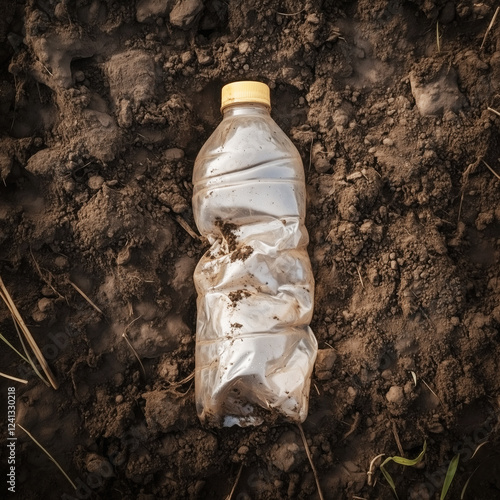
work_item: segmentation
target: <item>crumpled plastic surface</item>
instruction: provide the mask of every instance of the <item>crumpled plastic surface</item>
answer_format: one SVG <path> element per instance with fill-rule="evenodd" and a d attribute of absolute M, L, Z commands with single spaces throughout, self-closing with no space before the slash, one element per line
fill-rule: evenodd
<path fill-rule="evenodd" d="M 249 130 L 230 119 L 225 119 L 206 144 L 196 160 L 204 167 L 195 168 L 193 205 L 197 227 L 209 240 L 212 245 L 199 262 L 194 275 L 198 298 L 195 386 L 197 412 L 201 421 L 215 426 L 256 425 L 263 422 L 267 411 L 275 411 L 290 421 L 303 422 L 307 416 L 310 378 L 317 352 L 317 342 L 309 326 L 313 309 L 314 281 L 307 251 L 308 235 L 303 223 L 305 212 L 305 192 L 302 163 L 294 146 L 269 116 L 264 120 L 259 116 L 246 122 L 253 140 L 253 146 L 248 154 L 242 156 L 242 149 L 248 148 Z"/>

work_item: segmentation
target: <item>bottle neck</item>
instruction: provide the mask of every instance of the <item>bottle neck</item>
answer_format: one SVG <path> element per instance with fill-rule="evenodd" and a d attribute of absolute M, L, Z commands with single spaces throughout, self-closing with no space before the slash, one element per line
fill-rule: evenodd
<path fill-rule="evenodd" d="M 263 104 L 257 103 L 238 103 L 229 105 L 223 109 L 223 118 L 242 115 L 257 115 L 268 116 L 270 113 L 270 108 Z"/>

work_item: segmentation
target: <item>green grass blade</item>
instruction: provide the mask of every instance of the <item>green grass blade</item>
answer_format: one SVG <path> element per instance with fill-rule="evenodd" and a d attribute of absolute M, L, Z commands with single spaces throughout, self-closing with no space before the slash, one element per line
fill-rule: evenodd
<path fill-rule="evenodd" d="M 388 483 L 391 488 L 398 499 L 399 499 L 395 488 L 395 484 L 392 478 L 385 468 L 385 465 L 392 461 L 398 464 L 405 466 L 414 466 L 418 464 L 423 458 L 425 454 L 427 447 L 426 441 L 424 441 L 423 449 L 419 455 L 414 459 L 408 459 L 401 457 L 397 456 L 389 457 L 380 465 L 380 469 Z"/>
<path fill-rule="evenodd" d="M 456 472 L 460 458 L 460 454 L 456 454 L 453 458 L 450 463 L 446 474 L 443 486 L 440 497 L 440 500 L 444 500 L 447 494 Z"/>
<path fill-rule="evenodd" d="M 477 470 L 478 470 L 479 466 L 477 466 L 472 473 L 471 473 L 464 486 L 461 493 L 460 500 L 464 500 L 466 491 L 470 481 Z"/>
<path fill-rule="evenodd" d="M 393 457 L 388 458 L 392 460 L 396 463 L 406 466 L 414 466 L 418 464 L 423 458 L 425 454 L 427 446 L 426 442 L 425 440 L 422 451 L 415 459 L 408 459 L 401 457 L 397 456 Z"/>
<path fill-rule="evenodd" d="M 383 465 L 384 464 L 380 465 L 380 469 L 386 480 L 393 491 L 397 499 L 399 500 L 395 486 L 395 484 L 392 478 Z"/>
<path fill-rule="evenodd" d="M 75 484 L 69 477 L 59 464 L 45 448 L 35 439 L 33 435 L 18 423 L 15 424 L 22 429 L 32 440 L 48 457 L 59 469 L 75 490 L 78 488 Z"/>

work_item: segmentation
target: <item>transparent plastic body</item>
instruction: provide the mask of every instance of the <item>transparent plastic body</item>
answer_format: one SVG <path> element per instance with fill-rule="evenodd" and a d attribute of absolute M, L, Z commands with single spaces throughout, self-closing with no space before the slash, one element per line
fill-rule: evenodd
<path fill-rule="evenodd" d="M 236 104 L 225 108 L 223 120 L 199 152 L 195 163 L 193 177 L 193 210 L 198 229 L 212 244 L 195 268 L 194 279 L 198 295 L 197 306 L 195 393 L 198 416 L 202 422 L 212 426 L 257 425 L 265 421 L 267 412 L 275 412 L 292 422 L 303 422 L 307 416 L 310 379 L 317 352 L 317 342 L 309 326 L 313 312 L 314 281 L 307 251 L 308 235 L 304 225 L 305 213 L 305 186 L 303 165 L 297 149 L 273 120 L 267 107 L 260 104 Z"/>

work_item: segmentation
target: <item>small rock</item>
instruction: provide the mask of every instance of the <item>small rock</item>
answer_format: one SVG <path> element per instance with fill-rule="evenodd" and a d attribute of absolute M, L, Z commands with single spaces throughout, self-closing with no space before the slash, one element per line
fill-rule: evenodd
<path fill-rule="evenodd" d="M 249 50 L 249 44 L 247 41 L 243 41 L 239 43 L 238 48 L 239 53 L 243 55 L 244 54 Z"/>
<path fill-rule="evenodd" d="M 201 50 L 197 51 L 197 59 L 199 64 L 203 66 L 205 66 L 209 65 L 213 62 L 213 58 L 207 50 Z"/>
<path fill-rule="evenodd" d="M 435 422 L 431 422 L 428 427 L 429 432 L 437 434 L 442 433 L 444 432 L 444 428 L 442 424 L 440 422 L 434 421 Z"/>
<path fill-rule="evenodd" d="M 104 177 L 98 176 L 93 176 L 89 178 L 87 183 L 89 188 L 93 190 L 97 190 L 101 188 L 105 181 Z"/>
<path fill-rule="evenodd" d="M 403 404 L 404 400 L 404 392 L 402 387 L 398 386 L 392 386 L 387 393 L 386 396 L 387 401 L 395 405 L 399 405 Z"/>
<path fill-rule="evenodd" d="M 413 72 L 410 75 L 411 90 L 415 100 L 417 108 L 422 116 L 435 115 L 441 114 L 450 111 L 457 112 L 468 103 L 465 98 L 458 88 L 456 72 L 452 69 L 444 68 L 434 78 L 428 81 L 420 81 Z"/>
<path fill-rule="evenodd" d="M 359 471 L 359 467 L 351 461 L 345 461 L 347 462 L 343 462 L 343 466 L 351 473 L 354 473 Z"/>
<path fill-rule="evenodd" d="M 185 154 L 183 150 L 178 148 L 170 148 L 172 149 L 167 149 L 163 154 L 163 159 L 166 161 L 178 161 L 183 159 Z"/>
<path fill-rule="evenodd" d="M 333 367 L 337 356 L 334 349 L 319 349 L 318 351 L 315 368 L 316 372 L 326 371 L 330 371 Z"/>
<path fill-rule="evenodd" d="M 115 401 L 118 404 L 122 403 L 124 399 L 123 395 L 120 394 L 116 396 Z"/>
<path fill-rule="evenodd" d="M 238 454 L 243 455 L 247 454 L 249 450 L 249 447 L 244 445 L 240 447 L 237 452 Z"/>
<path fill-rule="evenodd" d="M 275 467 L 284 472 L 290 472 L 297 468 L 304 460 L 304 454 L 297 442 L 298 439 L 295 433 L 291 432 L 286 432 L 272 448 L 270 453 L 271 461 Z"/>
<path fill-rule="evenodd" d="M 455 2 L 449 1 L 444 6 L 439 15 L 439 22 L 444 25 L 449 24 L 454 20 L 455 16 Z"/>
<path fill-rule="evenodd" d="M 105 458 L 95 453 L 89 453 L 85 460 L 85 466 L 88 472 L 96 474 L 103 477 L 109 477 L 114 476 L 113 468 L 109 461 Z"/>
<path fill-rule="evenodd" d="M 147 424 L 149 429 L 153 432 L 168 432 L 172 430 L 176 427 L 181 424 L 180 419 L 182 411 L 184 407 L 182 404 L 166 391 L 155 390 L 148 392 L 142 394 L 142 398 L 145 399 L 146 403 L 144 411 Z"/>
<path fill-rule="evenodd" d="M 203 7 L 203 2 L 200 0 L 179 0 L 174 7 L 170 13 L 169 19 L 171 24 L 180 28 L 188 29 L 195 19 L 198 14 L 202 11 Z"/>
<path fill-rule="evenodd" d="M 174 2 L 173 0 L 138 0 L 136 8 L 136 17 L 137 21 L 141 23 L 149 21 L 159 16 L 164 16 L 172 9 Z"/>
<path fill-rule="evenodd" d="M 74 77 L 75 81 L 79 83 L 83 82 L 85 79 L 85 74 L 80 70 L 76 71 L 75 70 Z"/>
<path fill-rule="evenodd" d="M 43 313 L 48 312 L 53 308 L 53 303 L 51 299 L 44 297 L 38 301 L 38 307 L 39 311 Z"/>
<path fill-rule="evenodd" d="M 389 147 L 394 145 L 394 141 L 393 140 L 389 138 L 385 138 L 383 141 L 383 144 L 387 146 L 389 146 Z"/>

